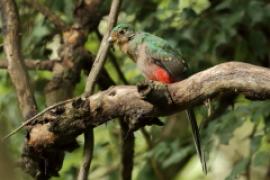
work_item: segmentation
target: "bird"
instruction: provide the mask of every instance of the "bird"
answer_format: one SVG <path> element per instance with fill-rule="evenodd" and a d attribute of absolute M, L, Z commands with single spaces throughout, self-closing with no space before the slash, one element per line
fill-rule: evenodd
<path fill-rule="evenodd" d="M 147 80 L 156 81 L 165 84 L 169 84 L 180 81 L 188 77 L 188 66 L 185 60 L 184 60 L 180 51 L 168 41 L 162 38 L 147 32 L 136 32 L 134 28 L 129 24 L 122 23 L 115 26 L 112 30 L 108 39 L 109 43 L 117 45 L 123 53 L 128 55 L 137 65 L 137 67 L 141 72 Z M 203 151 L 202 150 L 199 130 L 193 109 L 189 108 L 186 111 L 187 116 L 190 123 L 193 137 L 194 144 L 201 163 L 203 172 L 207 175 L 207 167 Z"/>

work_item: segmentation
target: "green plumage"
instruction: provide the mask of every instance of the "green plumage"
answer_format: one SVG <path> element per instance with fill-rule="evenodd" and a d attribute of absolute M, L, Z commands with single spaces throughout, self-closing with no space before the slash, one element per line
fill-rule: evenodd
<path fill-rule="evenodd" d="M 148 56 L 147 60 L 150 61 L 155 64 L 162 67 L 167 70 L 174 81 L 178 81 L 184 79 L 187 75 L 187 70 L 188 70 L 186 62 L 184 61 L 180 52 L 173 46 L 167 41 L 157 36 L 151 34 L 149 33 L 141 32 L 135 34 L 134 38 L 132 38 L 129 42 L 129 50 L 132 54 L 136 54 L 138 50 L 138 47 L 143 44 L 145 45 L 145 51 L 147 56 Z"/>

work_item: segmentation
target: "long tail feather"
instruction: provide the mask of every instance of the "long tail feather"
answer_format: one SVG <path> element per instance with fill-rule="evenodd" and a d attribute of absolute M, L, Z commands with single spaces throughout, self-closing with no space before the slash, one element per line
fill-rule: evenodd
<path fill-rule="evenodd" d="M 196 148 L 197 153 L 200 159 L 201 165 L 202 163 L 202 168 L 205 174 L 207 174 L 207 167 L 204 154 L 202 151 L 200 139 L 199 129 L 197 124 L 194 112 L 192 109 L 188 109 L 186 112 L 191 125 L 192 132 L 193 138 L 194 143 Z"/>

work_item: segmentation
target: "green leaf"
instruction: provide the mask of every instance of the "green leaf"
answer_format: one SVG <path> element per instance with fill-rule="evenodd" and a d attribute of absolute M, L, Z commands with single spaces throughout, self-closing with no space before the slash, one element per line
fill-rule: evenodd
<path fill-rule="evenodd" d="M 247 166 L 249 162 L 249 159 L 247 158 L 245 158 L 241 160 L 235 164 L 229 176 L 227 176 L 225 180 L 234 180 L 238 179 L 238 178 L 241 174 L 245 173 Z"/>
<path fill-rule="evenodd" d="M 166 168 L 174 164 L 178 163 L 194 150 L 193 147 L 194 146 L 189 146 L 182 148 L 178 150 L 178 152 L 171 153 L 173 154 L 169 157 L 164 161 L 163 160 L 162 167 L 165 168 Z"/>
<path fill-rule="evenodd" d="M 232 7 L 232 0 L 225 0 L 227 1 L 223 1 L 215 7 L 215 10 L 220 11 L 221 10 L 228 9 Z"/>
<path fill-rule="evenodd" d="M 265 151 L 261 151 L 257 153 L 256 153 L 253 160 L 253 165 L 256 166 L 265 166 L 269 164 L 270 154 L 270 153 Z"/>
<path fill-rule="evenodd" d="M 250 1 L 247 11 L 247 13 L 249 16 L 251 20 L 251 24 L 253 25 L 257 23 L 262 21 L 264 17 L 265 14 L 264 5 L 262 2 L 256 1 Z"/>
<path fill-rule="evenodd" d="M 266 54 L 268 50 L 263 47 L 266 47 L 267 45 L 267 39 L 263 33 L 264 32 L 253 30 L 255 31 L 251 31 L 249 37 L 249 43 L 255 55 L 259 57 L 263 57 L 264 55 L 265 54 Z"/>
<path fill-rule="evenodd" d="M 258 136 L 253 137 L 251 140 L 250 146 L 251 154 L 255 153 L 258 149 L 260 147 L 263 136 L 262 135 L 258 135 Z"/>
<path fill-rule="evenodd" d="M 236 115 L 238 114 L 237 111 L 235 112 L 232 111 L 223 116 L 218 120 L 221 122 L 219 122 L 217 130 L 217 134 L 219 135 L 220 140 L 222 144 L 228 144 L 229 140 L 232 138 L 234 130 L 238 127 L 242 125 L 244 119 L 240 116 Z"/>

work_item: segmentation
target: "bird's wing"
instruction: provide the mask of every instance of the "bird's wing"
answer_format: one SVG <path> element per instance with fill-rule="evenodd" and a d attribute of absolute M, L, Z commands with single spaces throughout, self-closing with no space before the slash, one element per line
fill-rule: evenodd
<path fill-rule="evenodd" d="M 163 39 L 153 35 L 149 34 L 147 34 L 145 38 L 144 42 L 146 46 L 146 54 L 151 57 L 154 63 L 166 69 L 175 80 L 181 80 L 186 77 L 187 69 L 187 65 L 181 56 L 180 52 L 167 41 Z"/>

